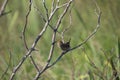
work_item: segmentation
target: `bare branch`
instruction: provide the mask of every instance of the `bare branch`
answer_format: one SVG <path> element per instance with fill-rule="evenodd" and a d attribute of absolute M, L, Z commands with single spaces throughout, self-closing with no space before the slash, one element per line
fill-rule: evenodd
<path fill-rule="evenodd" d="M 67 3 L 65 3 L 61 5 L 57 5 L 58 8 L 64 7 L 69 4 Z"/>
<path fill-rule="evenodd" d="M 55 8 L 54 5 L 55 7 L 55 0 L 52 0 L 52 4 L 51 11 L 52 13 Z"/>
<path fill-rule="evenodd" d="M 14 77 L 19 68 L 21 67 L 24 62 L 28 57 L 30 55 L 32 55 L 30 54 L 34 51 L 37 44 L 40 39 L 46 31 L 50 21 L 51 21 L 51 20 L 53 16 L 59 8 L 55 8 L 53 12 L 50 13 L 49 18 L 46 22 L 42 30 L 35 39 L 35 40 L 32 45 L 30 49 L 28 49 L 27 54 L 26 52 L 25 56 L 23 56 L 19 63 L 17 65 L 14 69 L 10 77 L 10 80 L 13 80 Z M 24 30 L 23 32 L 25 32 Z M 63 17 L 63 16 L 62 15 L 62 17 Z M 26 31 L 26 28 L 25 29 Z"/>
<path fill-rule="evenodd" d="M 32 56 L 31 55 L 29 56 L 33 64 L 37 71 L 39 71 L 39 69 L 34 60 Z"/>
<path fill-rule="evenodd" d="M 25 35 L 28 22 L 28 18 L 31 11 L 32 1 L 33 0 L 29 0 L 29 7 L 28 11 L 26 15 L 25 23 L 22 33 L 22 37 L 25 47 L 27 50 L 28 51 L 29 50 L 27 44 L 26 40 L 26 36 Z M 29 56 L 30 58 L 37 71 L 39 71 L 39 69 L 36 64 L 32 56 L 30 54 Z"/>
<path fill-rule="evenodd" d="M 47 21 L 41 12 L 38 8 L 34 6 L 34 7 L 40 16 L 43 20 L 45 23 Z M 54 30 L 54 27 L 49 23 L 50 28 L 53 30 Z"/>
<path fill-rule="evenodd" d="M 61 55 L 57 56 L 59 57 L 51 64 L 47 66 L 50 67 L 51 67 L 57 63 L 63 56 L 65 54 L 70 51 L 74 50 L 80 47 L 86 43 L 90 38 L 92 38 L 93 35 L 97 32 L 100 27 L 100 21 L 101 17 L 101 13 L 100 11 L 98 18 L 98 23 L 96 27 L 92 33 L 80 44 L 68 50 L 62 52 Z"/>
<path fill-rule="evenodd" d="M 95 10 L 95 12 L 99 12 L 100 14 L 100 8 L 95 0 L 93 0 L 93 2 L 95 5 L 97 10 Z M 99 16 L 97 13 L 95 14 L 98 16 Z"/>
<path fill-rule="evenodd" d="M 98 18 L 98 23 L 95 29 L 94 30 L 83 42 L 69 50 L 73 50 L 77 48 L 82 46 L 84 44 L 92 37 L 93 37 L 93 35 L 97 32 L 100 27 L 100 23 L 101 13 L 100 11 Z"/>
<path fill-rule="evenodd" d="M 48 61 L 44 67 L 41 71 L 40 73 L 39 71 L 34 80 L 37 80 L 42 73 L 47 69 L 51 67 L 57 63 L 63 56 L 64 54 L 70 51 L 82 46 L 84 44 L 96 33 L 99 28 L 100 24 L 101 13 L 100 11 L 98 18 L 98 22 L 97 26 L 93 32 L 92 31 L 91 35 L 88 36 L 82 43 L 77 46 L 70 49 L 71 50 L 63 51 L 59 57 L 58 55 L 58 58 L 54 61 L 56 62 L 53 62 L 50 66 L 49 64 L 52 57 L 54 48 L 54 44 L 53 44 L 52 44 L 49 57 L 48 56 Z M 63 19 L 61 18 L 65 15 L 64 14 L 61 16 L 60 17 L 58 21 L 56 27 L 56 31 L 59 27 L 59 25 L 61 21 L 60 19 Z M 54 32 L 52 40 L 53 43 L 55 42 L 56 32 Z M 65 9 L 63 13 L 66 12 L 66 11 Z M 58 25 L 58 26 L 57 27 L 57 25 Z"/>
<path fill-rule="evenodd" d="M 47 21 L 49 17 L 48 13 L 48 9 L 45 3 L 45 0 L 43 0 L 43 4 L 46 11 Z"/>
<path fill-rule="evenodd" d="M 26 35 L 25 35 L 28 22 L 28 17 L 31 11 L 32 1 L 33 0 L 29 0 L 29 9 L 26 15 L 24 28 L 23 29 L 22 33 L 22 37 L 24 44 L 25 48 L 28 50 L 29 50 L 26 40 Z"/>
<path fill-rule="evenodd" d="M 56 5 L 58 6 L 60 1 L 58 0 L 57 1 Z"/>
<path fill-rule="evenodd" d="M 0 17 L 7 14 L 11 12 L 12 11 L 4 12 L 7 4 L 8 4 L 8 0 L 4 0 L 4 1 L 0 10 Z"/>
<path fill-rule="evenodd" d="M 10 80 L 14 80 L 13 79 L 16 74 L 18 70 L 22 65 L 26 59 L 30 56 L 31 59 L 33 64 L 35 67 L 37 71 L 37 73 L 35 77 L 34 76 L 34 80 L 38 80 L 42 73 L 43 73 L 49 68 L 55 65 L 63 56 L 64 55 L 68 52 L 76 49 L 80 47 L 86 43 L 98 30 L 100 26 L 100 24 L 101 12 L 98 13 L 98 23 L 96 27 L 92 33 L 81 43 L 72 48 L 62 52 L 61 53 L 53 63 L 51 65 L 50 63 L 53 56 L 54 49 L 56 40 L 56 35 L 58 31 L 58 29 L 60 26 L 62 20 L 65 15 L 66 13 L 67 15 L 67 12 L 73 0 L 70 0 L 64 4 L 59 6 L 59 0 L 57 2 L 57 4 L 54 8 L 54 3 L 55 1 L 53 0 L 52 3 L 51 13 L 48 16 L 48 8 L 46 7 L 45 0 L 43 0 L 43 4 L 46 11 L 47 18 L 46 20 L 42 13 L 41 12 L 36 8 L 38 12 L 40 12 L 40 16 L 41 16 L 45 23 L 42 30 L 35 39 L 30 49 L 28 47 L 26 43 L 25 34 L 28 20 L 27 20 L 31 10 L 31 6 L 32 4 L 31 0 L 30 1 L 30 3 L 28 12 L 26 16 L 26 20 L 25 25 L 23 31 L 23 36 L 22 34 L 24 42 L 24 43 L 27 50 L 27 53 L 26 53 L 15 67 L 10 77 Z M 49 53 L 48 59 L 46 63 L 40 71 L 39 69 L 35 63 L 35 62 L 31 55 L 33 51 L 34 51 L 36 46 L 38 42 L 44 34 L 46 31 L 49 25 L 50 26 L 51 26 L 52 31 L 53 29 L 52 42 L 51 47 Z M 63 7 L 65 6 L 63 13 L 62 13 L 58 19 L 56 24 L 55 27 L 54 27 L 50 25 L 50 21 L 51 21 L 56 12 L 57 11 L 61 8 Z M 70 24 L 66 30 L 64 30 L 63 35 L 64 33 L 64 32 L 68 30 L 68 29 L 71 25 L 71 15 L 70 18 Z"/>
<path fill-rule="evenodd" d="M 91 34 L 92 35 L 90 35 L 80 44 L 74 47 L 69 50 L 62 52 L 60 56 L 57 58 L 55 62 L 52 63 L 54 64 L 49 65 L 49 67 L 53 66 L 55 64 L 62 58 L 63 54 L 67 53 L 67 52 L 71 51 L 80 47 L 84 44 L 96 33 L 99 28 L 100 24 L 101 12 L 99 14 L 97 27 L 95 29 Z"/>
<path fill-rule="evenodd" d="M 69 1 L 68 4 L 63 12 L 59 18 L 56 25 L 54 33 L 53 32 L 52 43 L 56 42 L 55 41 L 56 35 L 56 32 L 60 25 L 63 18 L 67 12 L 72 2 L 73 1 Z M 51 47 L 50 54 L 48 58 L 48 62 L 52 57 L 53 50 L 54 48 L 53 49 L 54 45 L 54 43 Z"/>
<path fill-rule="evenodd" d="M 41 71 L 37 73 L 36 78 L 35 76 L 34 80 L 38 80 L 40 75 L 46 70 L 49 68 L 48 66 L 51 60 L 53 55 L 54 48 L 55 44 L 54 46 L 55 42 L 57 29 L 59 28 L 59 27 L 61 23 L 61 21 L 67 12 L 69 8 L 71 3 L 72 3 L 72 0 L 68 2 L 68 4 L 61 15 L 60 16 L 55 27 L 55 28 L 52 38 L 52 43 L 50 51 L 48 58 L 48 61 L 47 62 Z M 61 56 L 62 58 L 62 55 Z"/>

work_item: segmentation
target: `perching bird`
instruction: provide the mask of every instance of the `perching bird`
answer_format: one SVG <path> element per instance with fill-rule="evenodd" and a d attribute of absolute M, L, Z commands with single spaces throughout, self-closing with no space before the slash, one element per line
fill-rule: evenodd
<path fill-rule="evenodd" d="M 66 43 L 60 40 L 59 42 L 58 40 L 58 46 L 64 51 L 68 50 L 69 48 L 70 50 L 70 41 L 71 39 L 67 42 Z"/>

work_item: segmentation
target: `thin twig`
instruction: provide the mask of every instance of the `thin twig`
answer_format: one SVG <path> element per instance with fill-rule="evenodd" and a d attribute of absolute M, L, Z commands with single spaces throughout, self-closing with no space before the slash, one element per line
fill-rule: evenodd
<path fill-rule="evenodd" d="M 101 13 L 102 12 L 99 12 L 98 21 L 98 23 L 95 29 L 94 30 L 83 42 L 76 46 L 68 50 L 62 52 L 61 55 L 59 55 L 57 59 L 51 64 L 47 67 L 51 67 L 57 63 L 63 56 L 65 54 L 70 51 L 74 50 L 80 47 L 86 43 L 91 37 L 92 39 L 92 37 L 98 30 L 100 26 Z"/>
<path fill-rule="evenodd" d="M 57 5 L 58 8 L 64 7 L 69 4 L 67 3 L 65 3 L 61 5 Z"/>
<path fill-rule="evenodd" d="M 54 33 L 52 39 L 52 43 L 56 42 L 55 41 L 56 36 L 56 32 L 58 29 L 60 25 L 63 18 L 67 12 L 72 2 L 73 1 L 69 1 L 68 4 L 63 12 L 59 18 L 56 25 Z M 51 48 L 49 58 L 48 56 L 48 61 L 52 58 L 52 54 L 53 54 L 51 50 L 53 50 L 53 48 Z M 53 45 L 54 47 L 54 44 Z"/>
<path fill-rule="evenodd" d="M 28 18 L 31 11 L 32 4 L 32 0 L 29 0 L 29 7 L 28 11 L 26 15 L 25 23 L 22 33 L 22 37 L 25 47 L 27 50 L 28 51 L 29 50 L 27 44 L 26 40 L 26 36 L 25 35 L 28 22 Z M 37 71 L 39 71 L 39 69 L 36 64 L 32 56 L 30 54 L 29 56 L 30 58 Z"/>
<path fill-rule="evenodd" d="M 34 6 L 34 7 L 40 16 L 43 20 L 45 23 L 47 21 L 41 12 L 38 8 Z M 54 30 L 54 27 L 49 23 L 50 28 L 53 30 Z"/>
<path fill-rule="evenodd" d="M 0 17 L 11 12 L 11 10 L 7 12 L 4 12 L 7 4 L 8 4 L 8 0 L 4 0 L 4 1 L 0 10 Z"/>
<path fill-rule="evenodd" d="M 49 68 L 48 66 L 52 58 L 55 44 L 56 34 L 57 31 L 61 23 L 61 21 L 67 12 L 69 8 L 71 3 L 72 3 L 72 0 L 68 2 L 68 4 L 59 18 L 55 27 L 55 28 L 52 38 L 52 43 L 50 51 L 48 58 L 48 61 L 47 62 L 41 71 L 37 73 L 37 74 L 34 79 L 34 80 L 38 80 L 41 74 Z M 61 56 L 62 56 L 62 55 L 61 54 Z"/>
<path fill-rule="evenodd" d="M 56 5 L 58 6 L 60 1 L 58 0 L 57 1 Z"/>
<path fill-rule="evenodd" d="M 98 23 L 95 29 L 94 30 L 83 42 L 76 46 L 70 49 L 70 51 L 82 46 L 84 44 L 91 38 L 92 38 L 95 33 L 97 32 L 100 27 L 100 20 L 102 11 L 101 13 L 100 11 L 98 18 Z"/>
<path fill-rule="evenodd" d="M 31 11 L 32 1 L 33 0 L 29 0 L 29 8 L 27 14 L 26 13 L 25 23 L 22 33 L 22 38 L 24 42 L 24 45 L 27 50 L 29 50 L 26 40 L 26 35 L 25 35 L 28 22 L 28 17 Z"/>
<path fill-rule="evenodd" d="M 33 64 L 37 71 L 39 71 L 39 69 L 35 62 L 33 57 L 31 55 L 29 56 Z"/>
<path fill-rule="evenodd" d="M 55 8 L 54 5 L 55 7 L 55 0 L 52 0 L 52 3 L 51 12 L 53 12 Z"/>
<path fill-rule="evenodd" d="M 44 6 L 46 13 L 47 19 L 47 21 L 49 17 L 48 13 L 48 9 L 46 5 L 45 0 L 41 1 L 43 2 L 43 6 Z"/>
<path fill-rule="evenodd" d="M 94 33 L 90 33 L 92 34 L 90 35 L 80 44 L 66 51 L 64 51 L 60 54 L 62 55 L 59 55 L 57 59 L 51 64 L 50 63 L 51 60 L 53 55 L 54 48 L 56 36 L 56 33 L 61 23 L 61 21 L 66 13 L 67 13 L 68 9 L 69 8 L 71 3 L 72 3 L 73 0 L 71 0 L 67 3 L 66 7 L 61 15 L 58 20 L 54 30 L 53 32 L 52 43 L 48 58 L 48 61 L 47 62 L 41 70 L 39 71 L 38 72 L 35 77 L 34 80 L 38 80 L 41 74 L 49 68 L 56 64 L 63 56 L 64 54 L 65 56 L 65 52 L 66 53 L 73 50 L 78 49 L 76 48 L 80 47 L 88 41 L 97 31 L 99 29 L 100 23 L 101 11 L 99 14 L 98 19 L 98 23 L 96 29 L 92 32 Z M 42 30 L 35 39 L 35 40 L 32 45 L 30 49 L 28 49 L 27 53 L 25 55 L 17 65 L 14 69 L 11 75 L 10 80 L 14 80 L 13 79 L 16 74 L 16 73 L 20 67 L 21 67 L 24 62 L 28 57 L 29 56 L 30 56 L 33 51 L 34 51 L 36 46 L 38 42 L 46 31 L 49 24 L 49 23 L 54 15 L 55 13 L 60 7 L 56 7 L 50 14 L 48 19 L 46 21 L 44 26 Z"/>
<path fill-rule="evenodd" d="M 32 55 L 30 54 L 34 51 L 37 44 L 40 39 L 46 31 L 49 24 L 49 23 L 53 17 L 53 16 L 59 8 L 55 8 L 53 12 L 50 14 L 49 18 L 46 22 L 42 30 L 35 39 L 31 47 L 27 52 L 22 58 L 13 70 L 12 74 L 11 75 L 9 80 L 13 80 L 13 79 L 16 74 L 16 73 L 20 67 L 21 67 L 24 62 L 28 57 L 30 55 Z"/>

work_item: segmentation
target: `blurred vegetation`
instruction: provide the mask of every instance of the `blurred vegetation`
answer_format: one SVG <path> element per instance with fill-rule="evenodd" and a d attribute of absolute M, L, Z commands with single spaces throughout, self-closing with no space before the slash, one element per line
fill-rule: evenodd
<path fill-rule="evenodd" d="M 99 30 L 92 39 L 91 39 L 84 45 L 82 49 L 77 49 L 64 56 L 57 64 L 48 70 L 41 76 L 40 80 L 100 80 L 105 79 L 103 80 L 108 80 L 112 79 L 111 76 L 113 75 L 112 70 L 112 66 L 109 60 L 111 60 L 112 59 L 117 70 L 119 75 L 120 75 L 120 65 L 119 61 L 120 53 L 120 44 L 118 44 L 118 42 L 120 38 L 120 14 L 119 16 L 120 10 L 120 0 L 97 0 L 97 2 L 102 11 L 101 26 Z M 25 22 L 25 17 L 28 10 L 29 1 L 27 0 L 20 0 L 22 1 L 14 0 L 10 0 L 7 6 L 5 11 L 13 10 L 12 11 L 12 12 L 8 14 L 1 17 L 0 18 L 0 72 L 0 77 L 8 66 L 9 58 L 9 53 L 11 52 L 12 57 L 11 59 L 11 63 L 9 69 L 4 78 L 4 80 L 8 80 L 12 71 L 13 67 L 17 64 L 25 53 L 25 50 L 23 42 L 20 38 Z M 71 7 L 72 25 L 69 30 L 65 33 L 65 41 L 67 41 L 71 36 L 71 45 L 72 47 L 80 43 L 93 31 L 96 26 L 97 22 L 97 18 L 95 12 L 96 7 L 92 0 L 74 0 L 74 2 Z M 38 13 L 34 8 L 32 5 L 32 10 L 30 14 L 28 20 L 27 32 L 26 34 L 28 46 L 30 47 L 38 33 L 40 32 L 44 24 L 44 22 Z M 38 44 L 36 48 L 40 50 L 39 52 L 33 52 L 33 56 L 38 65 L 42 65 L 39 67 L 42 67 L 45 63 L 46 62 L 51 43 L 52 29 L 48 28 L 46 33 L 45 34 L 41 39 Z M 32 80 L 36 73 L 36 71 L 34 67 L 31 63 L 30 59 L 27 59 L 20 69 L 16 76 L 15 75 L 16 80 Z M 68 23 L 69 15 L 66 15 L 63 21 L 59 30 L 61 32 L 65 27 L 69 26 L 69 21 Z M 41 0 L 34 0 L 33 2 L 35 6 L 41 10 L 41 12 L 45 13 Z M 57 47 L 55 49 L 53 61 L 56 57 L 61 50 Z M 52 21 L 51 24 L 55 24 L 57 18 L 60 13 L 61 12 L 58 12 Z M 51 5 L 51 0 L 46 0 L 47 2 L 48 9 Z M 1 5 L 4 0 L 0 0 L 0 7 Z M 92 60 L 95 64 L 95 67 L 92 63 Z M 59 40 L 60 38 L 58 35 L 57 39 Z"/>

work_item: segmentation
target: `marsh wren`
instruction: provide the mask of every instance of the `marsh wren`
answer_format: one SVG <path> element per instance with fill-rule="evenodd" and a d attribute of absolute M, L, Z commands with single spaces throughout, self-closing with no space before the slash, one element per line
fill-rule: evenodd
<path fill-rule="evenodd" d="M 71 38 L 68 42 L 64 42 L 60 40 L 59 42 L 58 40 L 58 46 L 64 51 L 68 50 L 69 48 L 70 50 L 70 42 Z"/>

